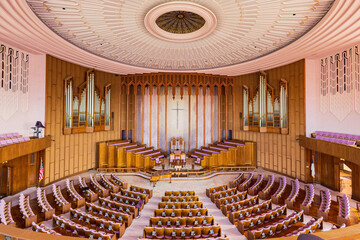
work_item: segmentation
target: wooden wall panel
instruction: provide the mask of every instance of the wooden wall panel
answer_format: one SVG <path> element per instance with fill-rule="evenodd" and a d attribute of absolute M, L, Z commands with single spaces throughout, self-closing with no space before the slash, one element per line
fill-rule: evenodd
<path fill-rule="evenodd" d="M 282 77 L 287 80 L 289 85 L 289 135 L 283 135 L 270 133 L 248 132 L 242 131 L 243 127 L 243 119 L 240 119 L 240 112 L 243 113 L 243 101 L 242 86 L 247 85 L 251 91 L 258 85 L 259 79 L 259 74 L 255 73 L 234 77 L 235 97 L 235 125 L 234 138 L 244 140 L 254 141 L 257 142 L 257 165 L 260 167 L 306 181 L 305 180 L 305 149 L 299 145 L 299 135 L 305 135 L 305 68 L 304 59 L 294 63 L 265 71 L 268 75 L 270 85 L 274 87 L 277 95 L 279 94 L 279 81 Z"/>
<path fill-rule="evenodd" d="M 64 96 L 63 81 L 69 75 L 73 76 L 74 93 L 77 93 L 77 86 L 85 81 L 86 72 L 89 68 L 81 66 L 58 59 L 48 55 L 46 61 L 46 95 L 45 118 L 45 135 L 50 135 L 54 141 L 51 143 L 51 147 L 46 150 L 44 162 L 44 174 L 45 172 L 44 185 L 57 180 L 95 167 L 96 159 L 96 142 L 101 141 L 113 140 L 121 138 L 120 126 L 122 126 L 120 119 L 120 99 L 119 90 L 120 77 L 113 74 L 97 71 L 95 70 L 95 83 L 103 95 L 103 87 L 108 83 L 112 83 L 111 112 L 114 112 L 114 118 L 112 118 L 112 126 L 110 131 L 106 131 L 93 133 L 83 133 L 67 135 L 63 134 L 63 107 Z"/>

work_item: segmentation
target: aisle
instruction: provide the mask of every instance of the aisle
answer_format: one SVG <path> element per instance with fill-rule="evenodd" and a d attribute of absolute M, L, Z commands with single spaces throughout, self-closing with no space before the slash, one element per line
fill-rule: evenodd
<path fill-rule="evenodd" d="M 204 192 L 197 194 L 199 198 L 201 202 L 202 200 L 204 207 L 208 209 L 208 214 L 214 216 L 214 218 L 215 224 L 219 224 L 221 228 L 222 234 L 222 235 L 226 235 L 230 240 L 235 239 L 243 240 L 247 240 L 247 238 L 238 231 L 235 225 L 232 224 L 226 216 L 222 213 L 220 209 L 217 208 L 215 204 L 211 201 L 209 197 L 206 196 L 205 192 L 203 193 Z"/>
<path fill-rule="evenodd" d="M 135 240 L 142 236 L 143 234 L 144 227 L 149 225 L 149 223 L 150 217 L 154 216 L 154 211 L 158 206 L 158 202 L 160 202 L 161 198 L 162 197 L 157 197 L 153 196 L 145 206 L 141 212 L 141 214 L 140 218 L 134 219 L 130 227 L 126 229 L 125 233 L 122 237 L 121 239 L 131 240 Z"/>

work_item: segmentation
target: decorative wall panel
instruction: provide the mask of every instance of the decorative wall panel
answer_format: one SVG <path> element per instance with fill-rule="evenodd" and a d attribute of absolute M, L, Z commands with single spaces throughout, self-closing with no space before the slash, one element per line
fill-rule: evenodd
<path fill-rule="evenodd" d="M 26 112 L 28 109 L 29 76 L 29 55 L 16 49 L 7 47 L 1 43 L 0 56 L 1 65 L 0 68 L 1 71 L 0 76 L 0 117 L 5 120 L 9 119 L 18 111 Z"/>
<path fill-rule="evenodd" d="M 321 59 L 320 103 L 320 109 L 322 113 L 330 112 L 341 122 L 353 111 L 360 113 L 360 91 L 359 68 L 359 60 L 358 45 L 344 51 Z"/>

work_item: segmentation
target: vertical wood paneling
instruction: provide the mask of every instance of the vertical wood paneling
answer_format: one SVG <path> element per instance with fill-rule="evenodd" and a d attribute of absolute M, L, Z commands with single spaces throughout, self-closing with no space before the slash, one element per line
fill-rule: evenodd
<path fill-rule="evenodd" d="M 258 86 L 258 73 L 249 74 L 240 76 L 234 78 L 235 94 L 235 103 L 240 106 L 235 110 L 235 135 L 238 139 L 253 141 L 257 142 L 257 160 L 258 166 L 296 178 L 305 180 L 305 151 L 301 148 L 297 139 L 299 135 L 305 135 L 305 78 L 304 59 L 297 62 L 270 70 L 265 70 L 268 74 L 269 82 L 275 89 L 277 96 L 279 93 L 279 80 L 282 78 L 286 79 L 289 83 L 289 135 L 284 135 L 269 133 L 247 132 L 242 131 L 242 120 L 237 113 L 243 112 L 242 93 L 242 85 L 247 84 L 252 92 L 254 86 Z"/>
<path fill-rule="evenodd" d="M 44 162 L 44 172 L 45 174 L 44 183 L 47 184 L 70 175 L 96 167 L 96 142 L 101 141 L 115 140 L 121 137 L 120 120 L 120 95 L 115 93 L 120 91 L 120 78 L 113 74 L 95 71 L 95 83 L 103 95 L 103 86 L 108 83 L 112 84 L 113 94 L 111 100 L 111 112 L 114 112 L 114 116 L 112 126 L 115 126 L 109 131 L 90 133 L 83 133 L 67 135 L 63 135 L 63 107 L 64 98 L 63 81 L 69 75 L 73 76 L 74 94 L 78 91 L 74 89 L 85 80 L 85 73 L 89 68 L 84 67 L 61 60 L 48 55 L 46 61 L 46 92 L 45 115 L 45 135 L 51 135 L 53 140 L 51 147 L 46 150 Z"/>

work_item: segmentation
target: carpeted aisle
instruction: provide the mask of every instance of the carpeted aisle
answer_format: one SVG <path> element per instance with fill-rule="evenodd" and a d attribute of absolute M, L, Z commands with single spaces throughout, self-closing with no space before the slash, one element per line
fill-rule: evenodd
<path fill-rule="evenodd" d="M 140 218 L 134 219 L 130 227 L 126 229 L 125 233 L 122 237 L 121 239 L 130 240 L 135 240 L 142 236 L 143 234 L 144 227 L 149 225 L 150 216 L 151 217 L 155 216 L 154 215 L 154 209 L 157 209 L 158 205 L 158 204 L 161 200 L 161 197 L 157 196 L 153 196 L 149 201 L 144 207 L 142 211 L 139 213 L 141 214 Z"/>

